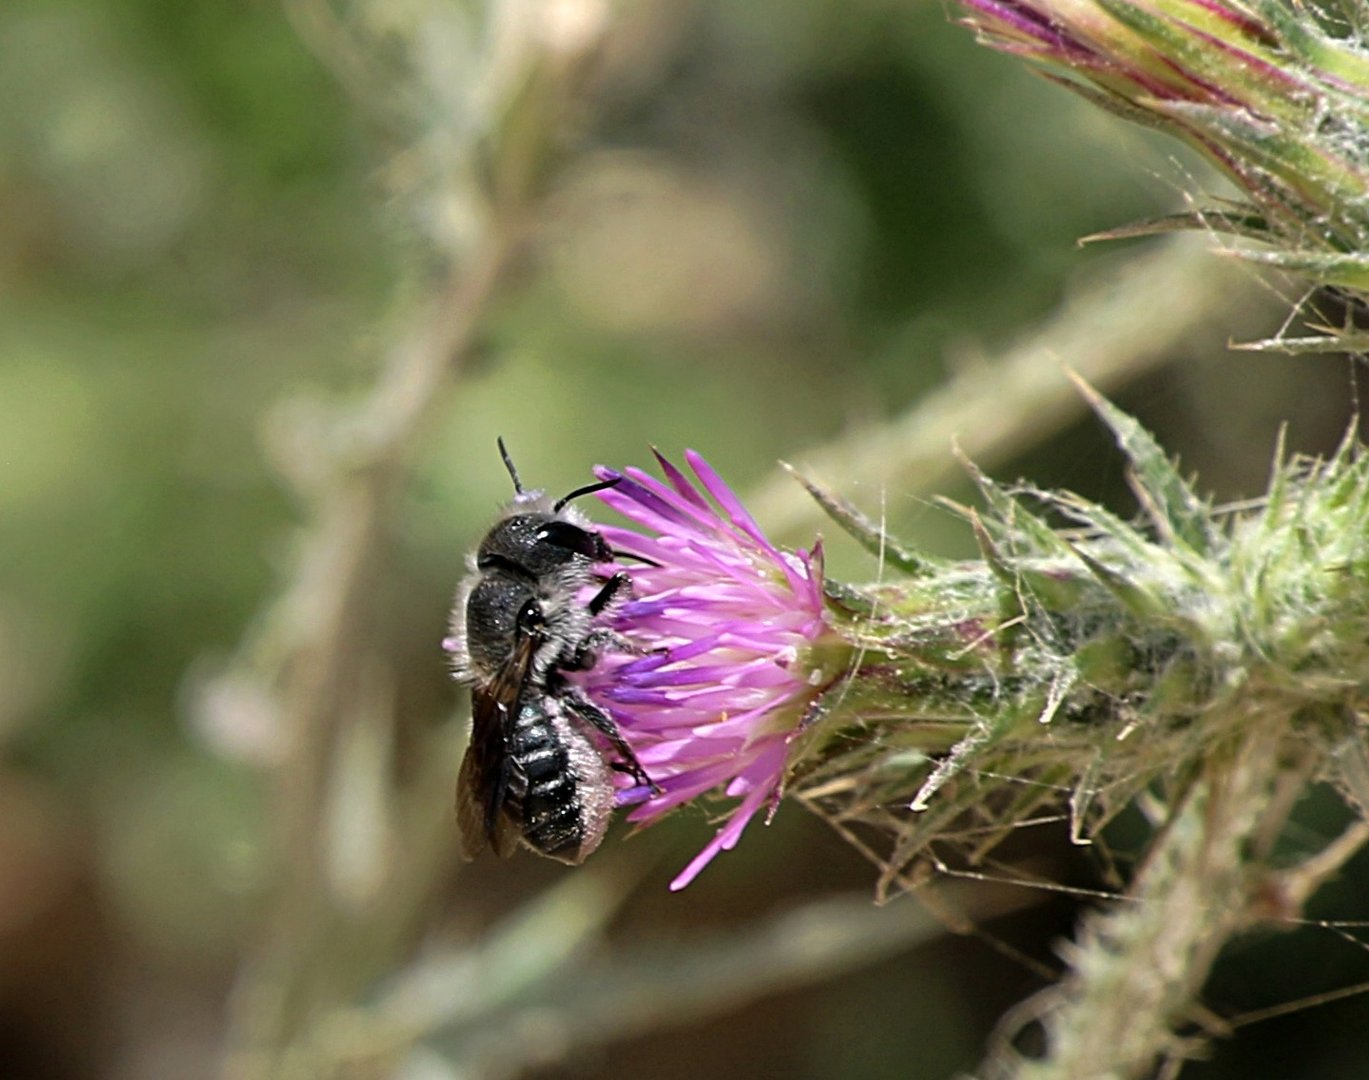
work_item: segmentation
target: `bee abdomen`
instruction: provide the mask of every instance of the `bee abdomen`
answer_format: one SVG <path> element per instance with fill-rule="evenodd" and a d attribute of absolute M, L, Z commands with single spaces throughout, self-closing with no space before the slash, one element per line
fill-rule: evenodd
<path fill-rule="evenodd" d="M 528 845 L 544 855 L 575 861 L 585 836 L 585 824 L 569 753 L 561 736 L 546 712 L 524 705 L 512 730 L 509 751 L 516 766 L 509 790 L 509 806 Z"/>
<path fill-rule="evenodd" d="M 537 852 L 570 863 L 579 863 L 601 842 L 612 804 L 612 787 L 602 757 L 583 733 L 574 728 L 558 709 L 547 710 L 545 698 L 536 708 L 525 702 L 511 733 L 510 753 L 517 767 L 510 784 L 509 807 L 519 825 L 525 842 Z"/>

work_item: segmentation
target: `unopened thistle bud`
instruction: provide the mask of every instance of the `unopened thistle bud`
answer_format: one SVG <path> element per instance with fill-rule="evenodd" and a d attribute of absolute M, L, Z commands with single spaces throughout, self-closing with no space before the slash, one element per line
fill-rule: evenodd
<path fill-rule="evenodd" d="M 1193 226 L 1245 237 L 1266 245 L 1241 255 L 1308 276 L 1312 281 L 1369 298 L 1369 55 L 1356 27 L 1334 14 L 1330 6 L 1266 0 L 958 0 L 968 12 L 964 20 L 988 46 L 1032 60 L 1044 74 L 1116 114 L 1178 136 L 1201 151 L 1237 184 L 1247 201 L 1240 204 L 1211 200 L 1191 213 L 1147 223 L 1117 234 Z"/>

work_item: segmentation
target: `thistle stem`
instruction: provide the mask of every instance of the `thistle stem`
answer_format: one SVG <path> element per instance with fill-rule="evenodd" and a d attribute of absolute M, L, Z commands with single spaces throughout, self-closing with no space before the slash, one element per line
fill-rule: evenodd
<path fill-rule="evenodd" d="M 981 1072 L 987 1080 L 1122 1080 L 1151 1075 L 1157 1059 L 1176 1062 L 1184 1057 L 1184 1039 L 1176 1029 L 1197 1014 L 1197 997 L 1221 948 L 1256 921 L 1262 906 L 1264 847 L 1280 831 L 1306 778 L 1304 758 L 1288 759 L 1287 716 L 1248 717 L 1230 751 L 1213 753 L 1180 797 L 1180 804 L 1155 842 L 1121 905 L 1088 916 L 1065 953 L 1073 971 L 1063 983 L 1038 999 L 1048 1044 L 1045 1058 L 1031 1061 L 1010 1053 L 988 1063 Z"/>

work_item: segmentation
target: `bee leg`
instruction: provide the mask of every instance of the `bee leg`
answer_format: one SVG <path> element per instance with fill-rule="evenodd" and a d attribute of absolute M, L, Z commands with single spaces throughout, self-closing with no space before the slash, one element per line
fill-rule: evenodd
<path fill-rule="evenodd" d="M 563 669 L 573 671 L 586 671 L 594 666 L 602 652 L 617 652 L 639 657 L 653 655 L 662 655 L 668 652 L 668 647 L 645 648 L 634 643 L 618 632 L 605 628 L 599 628 L 587 634 Z"/>
<path fill-rule="evenodd" d="M 597 661 L 600 651 L 607 649 L 637 655 L 645 653 L 620 634 L 607 628 L 600 627 L 589 631 L 570 656 L 563 658 L 562 666 L 565 670 L 578 671 L 590 670 Z M 619 572 L 609 579 L 587 605 L 591 617 L 597 617 L 620 599 L 620 593 L 630 592 L 631 584 L 630 576 L 625 572 Z"/>
<path fill-rule="evenodd" d="M 634 656 L 663 655 L 670 650 L 666 647 L 645 648 L 632 642 L 621 633 L 606 627 L 596 627 L 588 632 L 570 655 L 563 657 L 560 666 L 566 671 L 587 671 L 595 665 L 601 652 L 608 651 L 623 653 Z M 631 589 L 630 575 L 620 572 L 609 579 L 586 606 L 592 617 L 597 617 L 618 600 L 620 592 Z"/>
<path fill-rule="evenodd" d="M 620 571 L 612 576 L 589 602 L 587 606 L 591 616 L 597 617 L 601 614 L 618 598 L 618 594 L 626 590 L 630 593 L 631 583 L 630 575 L 624 571 Z"/>
<path fill-rule="evenodd" d="M 556 688 L 557 695 L 567 702 L 577 715 L 606 737 L 620 758 L 625 769 L 636 781 L 647 786 L 654 795 L 659 796 L 663 791 L 647 774 L 615 722 L 576 687 L 568 683 L 564 683 Z"/>

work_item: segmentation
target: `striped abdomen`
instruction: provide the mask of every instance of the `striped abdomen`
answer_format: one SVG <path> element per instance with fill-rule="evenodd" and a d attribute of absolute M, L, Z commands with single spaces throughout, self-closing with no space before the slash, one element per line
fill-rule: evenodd
<path fill-rule="evenodd" d="M 584 860 L 602 841 L 613 805 L 613 787 L 610 770 L 602 754 L 573 719 L 572 706 L 554 697 L 529 695 L 524 697 L 510 734 L 509 753 L 513 766 L 506 799 L 506 810 L 519 829 L 525 844 L 539 853 L 574 865 Z"/>

